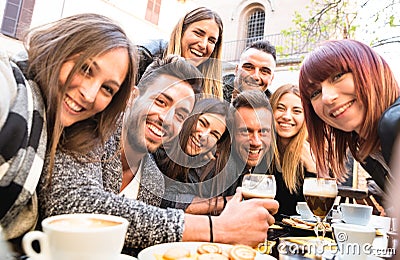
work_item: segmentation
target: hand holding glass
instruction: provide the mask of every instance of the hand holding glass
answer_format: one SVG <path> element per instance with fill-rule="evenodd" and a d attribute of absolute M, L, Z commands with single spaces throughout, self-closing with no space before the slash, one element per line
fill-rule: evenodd
<path fill-rule="evenodd" d="M 276 183 L 274 175 L 260 174 L 247 174 L 243 176 L 242 187 L 242 192 L 244 199 L 258 198 L 267 199 L 274 199 L 276 192 Z M 268 234 L 263 244 L 259 244 L 259 248 L 261 248 L 260 246 L 264 246 L 264 252 L 266 253 L 270 251 L 268 239 Z"/>

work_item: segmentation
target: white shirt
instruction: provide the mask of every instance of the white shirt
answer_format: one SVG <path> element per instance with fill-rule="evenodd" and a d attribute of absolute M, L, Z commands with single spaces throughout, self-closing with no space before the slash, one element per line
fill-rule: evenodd
<path fill-rule="evenodd" d="M 133 179 L 130 182 L 119 194 L 119 195 L 124 196 L 131 199 L 137 199 L 139 190 L 139 186 L 140 182 L 142 169 L 143 165 L 143 159 L 140 163 L 138 170 L 135 175 Z"/>

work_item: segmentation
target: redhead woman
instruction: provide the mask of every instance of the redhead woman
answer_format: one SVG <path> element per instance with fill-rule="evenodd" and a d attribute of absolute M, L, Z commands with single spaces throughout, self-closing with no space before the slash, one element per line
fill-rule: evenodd
<path fill-rule="evenodd" d="M 385 188 L 387 180 L 391 179 L 390 165 L 393 144 L 399 131 L 400 117 L 400 89 L 392 71 L 385 60 L 370 47 L 358 41 L 345 39 L 328 41 L 310 53 L 303 62 L 301 67 L 299 84 L 309 135 L 310 145 L 316 157 L 318 173 L 327 174 L 329 167 L 337 178 L 343 179 L 345 172 L 346 149 L 350 150 L 352 155 L 367 171 L 381 188 Z"/>

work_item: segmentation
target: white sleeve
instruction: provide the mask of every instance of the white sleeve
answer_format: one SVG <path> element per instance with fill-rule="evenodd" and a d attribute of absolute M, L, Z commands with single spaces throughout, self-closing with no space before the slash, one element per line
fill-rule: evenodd
<path fill-rule="evenodd" d="M 9 59 L 8 55 L 5 51 L 1 50 L 0 51 L 0 94 L 1 92 L 0 99 L 0 130 L 1 130 L 8 116 L 9 110 L 10 112 L 10 107 L 14 100 L 16 96 L 17 91 L 17 87 L 12 70 Z"/>

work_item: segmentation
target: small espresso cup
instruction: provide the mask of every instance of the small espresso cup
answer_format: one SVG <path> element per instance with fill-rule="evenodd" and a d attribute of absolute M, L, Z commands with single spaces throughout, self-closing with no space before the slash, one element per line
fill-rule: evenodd
<path fill-rule="evenodd" d="M 300 215 L 302 219 L 313 219 L 313 215 L 314 216 L 312 212 L 309 208 L 306 202 L 297 202 L 296 208 L 296 212 Z"/>
<path fill-rule="evenodd" d="M 33 260 L 79 260 L 83 259 L 88 260 L 101 260 L 118 259 L 123 247 L 128 225 L 128 221 L 122 217 L 99 214 L 66 214 L 49 217 L 43 220 L 42 223 L 43 232 L 39 231 L 32 231 L 27 233 L 23 238 L 23 248 L 28 256 Z M 38 241 L 40 245 L 40 252 L 35 251 L 32 247 L 32 241 Z"/>
<path fill-rule="evenodd" d="M 358 204 L 341 203 L 338 208 L 339 211 L 341 215 L 344 222 L 349 224 L 366 225 L 369 223 L 372 213 L 373 208 L 371 206 Z"/>
<path fill-rule="evenodd" d="M 332 223 L 332 228 L 337 246 L 338 251 L 336 256 L 340 260 L 364 260 L 368 259 L 368 255 L 372 254 L 371 249 L 376 232 L 373 227 L 356 225 L 352 224 L 342 223 Z"/>

